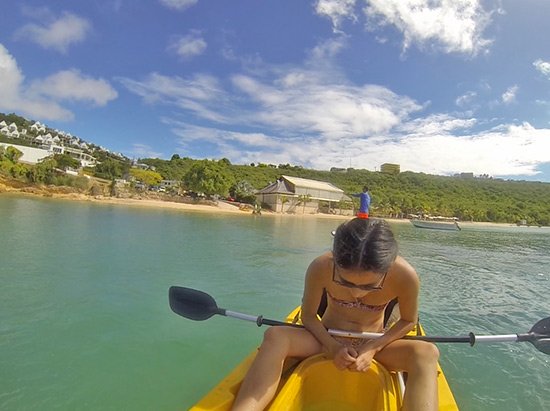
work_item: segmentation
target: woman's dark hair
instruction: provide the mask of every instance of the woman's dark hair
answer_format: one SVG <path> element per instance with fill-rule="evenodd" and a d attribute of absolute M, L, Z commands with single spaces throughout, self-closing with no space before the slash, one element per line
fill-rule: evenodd
<path fill-rule="evenodd" d="M 337 265 L 345 269 L 352 269 L 356 268 L 368 271 L 373 271 L 379 273 L 386 273 L 396 258 L 398 253 L 398 246 L 390 227 L 388 223 L 383 220 L 354 218 L 338 227 L 334 235 L 333 254 L 335 262 Z"/>

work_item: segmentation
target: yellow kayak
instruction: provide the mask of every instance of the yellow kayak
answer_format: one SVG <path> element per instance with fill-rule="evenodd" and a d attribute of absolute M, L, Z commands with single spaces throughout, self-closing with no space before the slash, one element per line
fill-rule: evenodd
<path fill-rule="evenodd" d="M 290 411 L 299 410 L 331 411 L 335 410 L 344 411 L 360 410 L 385 411 L 396 411 L 401 409 L 404 385 L 398 373 L 389 372 L 379 363 L 374 360 L 368 372 L 339 371 L 325 355 L 321 354 L 300 361 L 292 358 L 286 362 L 277 394 L 266 410 Z M 256 354 L 255 349 L 216 386 L 190 409 L 194 411 L 224 411 L 230 409 L 242 381 Z M 438 366 L 439 411 L 453 411 L 459 409 L 442 369 Z M 295 323 L 300 313 L 299 306 L 288 315 L 286 322 Z M 424 332 L 420 327 L 421 336 Z"/>

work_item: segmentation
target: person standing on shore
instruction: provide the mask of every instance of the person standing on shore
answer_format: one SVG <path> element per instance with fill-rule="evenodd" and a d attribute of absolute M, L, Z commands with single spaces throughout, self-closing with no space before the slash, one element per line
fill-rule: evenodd
<path fill-rule="evenodd" d="M 363 192 L 362 193 L 352 194 L 353 198 L 354 197 L 360 198 L 360 206 L 359 210 L 356 215 L 358 218 L 367 219 L 369 218 L 369 209 L 371 201 L 371 198 L 369 194 L 369 190 L 368 186 L 364 186 L 363 188 Z"/>

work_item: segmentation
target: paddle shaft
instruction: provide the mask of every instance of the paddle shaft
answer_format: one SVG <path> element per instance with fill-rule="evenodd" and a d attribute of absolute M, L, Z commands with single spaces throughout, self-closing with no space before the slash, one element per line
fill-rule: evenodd
<path fill-rule="evenodd" d="M 476 342 L 483 343 L 514 342 L 533 341 L 537 337 L 534 333 L 518 334 L 494 335 L 482 335 L 476 336 L 473 332 L 466 336 L 454 336 L 450 337 L 444 336 L 406 336 L 402 339 L 417 340 L 438 343 L 467 343 L 473 346 Z M 267 319 L 262 316 L 256 316 L 228 310 L 220 309 L 219 314 L 229 317 L 256 323 L 259 326 L 265 325 L 272 326 L 289 326 L 299 328 L 305 328 L 301 325 L 274 320 Z M 332 329 L 328 329 L 329 334 L 335 336 L 355 338 L 374 339 L 381 337 L 384 333 L 360 332 L 354 332 Z"/>

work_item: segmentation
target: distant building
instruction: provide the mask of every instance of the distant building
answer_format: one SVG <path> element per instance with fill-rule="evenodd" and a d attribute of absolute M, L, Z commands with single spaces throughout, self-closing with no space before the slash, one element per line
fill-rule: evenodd
<path fill-rule="evenodd" d="M 282 176 L 280 179 L 257 192 L 256 197 L 259 202 L 268 205 L 274 212 L 281 212 L 303 214 L 308 214 L 317 213 L 319 209 L 319 202 L 322 201 L 329 203 L 329 210 L 334 210 L 340 206 L 341 201 L 351 201 L 350 197 L 346 196 L 342 190 L 327 182 L 319 181 L 287 176 Z M 352 212 L 352 210 L 340 210 L 341 213 L 347 211 Z"/>
<path fill-rule="evenodd" d="M 88 166 L 92 167 L 96 165 L 96 160 L 93 156 L 76 149 L 62 146 L 58 146 L 54 144 L 44 144 L 39 148 L 24 146 L 13 144 L 0 143 L 3 147 L 13 146 L 23 153 L 19 161 L 30 164 L 35 164 L 47 157 L 57 154 L 66 154 L 80 161 L 81 166 L 84 167 Z"/>
<path fill-rule="evenodd" d="M 391 174 L 399 174 L 400 172 L 400 166 L 399 164 L 385 163 L 383 165 L 382 163 L 380 170 L 382 173 Z"/>
<path fill-rule="evenodd" d="M 455 174 L 454 176 L 459 178 L 468 179 L 473 179 L 474 177 L 474 176 L 473 172 L 466 172 L 468 173 L 463 173 Z"/>

